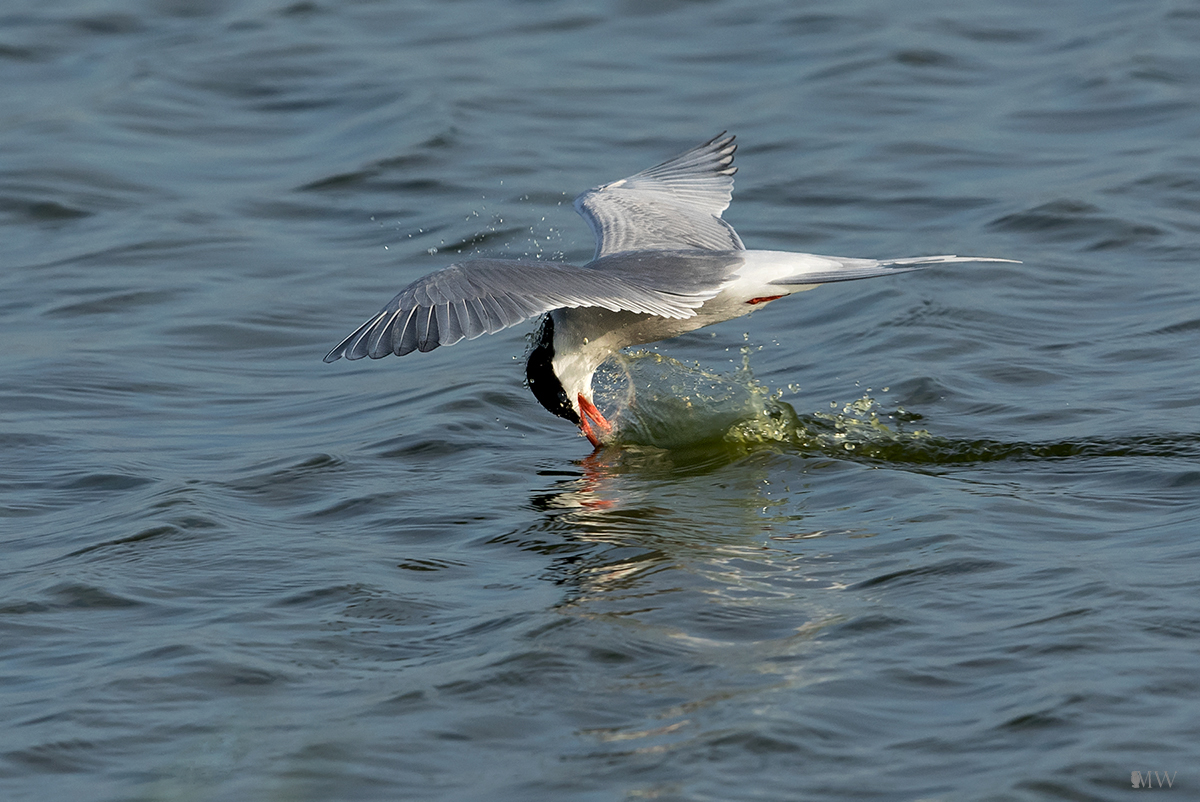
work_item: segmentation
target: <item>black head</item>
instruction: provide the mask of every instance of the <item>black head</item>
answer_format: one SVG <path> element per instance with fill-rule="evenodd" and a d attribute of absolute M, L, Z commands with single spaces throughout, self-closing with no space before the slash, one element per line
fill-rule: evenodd
<path fill-rule="evenodd" d="M 535 338 L 533 347 L 528 356 L 526 367 L 526 384 L 539 402 L 551 413 L 579 425 L 580 419 L 557 376 L 554 372 L 552 362 L 554 356 L 553 339 L 553 322 L 549 314 L 543 316 L 541 326 Z"/>

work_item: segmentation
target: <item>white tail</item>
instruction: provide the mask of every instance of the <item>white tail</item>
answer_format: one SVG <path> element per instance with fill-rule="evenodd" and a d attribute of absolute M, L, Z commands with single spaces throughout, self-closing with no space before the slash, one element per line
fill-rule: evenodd
<path fill-rule="evenodd" d="M 753 276 L 764 284 L 791 286 L 820 284 L 869 278 L 918 270 L 934 265 L 961 262 L 980 262 L 1021 263 L 1015 260 L 986 257 L 944 255 L 876 260 L 774 251 L 747 251 L 743 253 L 744 265 L 739 272 L 745 277 Z"/>

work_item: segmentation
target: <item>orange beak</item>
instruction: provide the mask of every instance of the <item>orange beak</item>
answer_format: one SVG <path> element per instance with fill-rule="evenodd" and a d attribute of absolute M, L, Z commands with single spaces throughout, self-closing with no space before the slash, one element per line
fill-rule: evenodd
<path fill-rule="evenodd" d="M 612 434 L 612 425 L 591 401 L 579 394 L 577 398 L 580 409 L 580 427 L 582 432 L 595 447 L 599 447 L 603 443 L 602 439 Z"/>

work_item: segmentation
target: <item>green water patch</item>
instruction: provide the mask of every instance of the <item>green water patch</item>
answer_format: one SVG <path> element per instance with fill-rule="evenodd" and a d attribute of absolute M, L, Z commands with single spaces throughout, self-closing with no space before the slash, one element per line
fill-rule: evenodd
<path fill-rule="evenodd" d="M 965 465 L 997 461 L 1116 457 L 1200 458 L 1200 434 L 1169 434 L 1038 442 L 948 438 L 915 425 L 922 417 L 898 406 L 890 409 L 869 392 L 850 402 L 830 402 L 829 409 L 800 413 L 782 398 L 784 391 L 766 386 L 755 377 L 750 366 L 749 349 L 744 349 L 741 366 L 725 374 L 646 350 L 620 354 L 598 370 L 594 383 L 596 402 L 614 424 L 611 446 L 638 451 L 658 450 L 699 455 L 735 457 L 766 448 L 866 462 L 929 466 Z"/>

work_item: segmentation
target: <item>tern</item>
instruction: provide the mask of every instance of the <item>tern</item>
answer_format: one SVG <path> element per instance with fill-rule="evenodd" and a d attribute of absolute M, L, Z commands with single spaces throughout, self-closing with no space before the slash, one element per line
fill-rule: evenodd
<path fill-rule="evenodd" d="M 953 262 L 1013 262 L 1006 259 L 946 255 L 878 260 L 747 249 L 733 227 L 721 217 L 732 199 L 735 137 L 724 133 L 652 168 L 584 192 L 575 199 L 574 206 L 596 235 L 594 259 L 581 267 L 526 259 L 469 258 L 412 282 L 327 354 L 324 362 L 424 352 L 499 331 L 540 315 L 541 322 L 526 362 L 526 384 L 536 398 L 549 412 L 573 422 L 596 448 L 612 434 L 612 425 L 593 403 L 592 377 L 601 364 L 623 348 L 658 341 L 742 316 L 780 298 L 824 284 L 890 275 Z"/>

